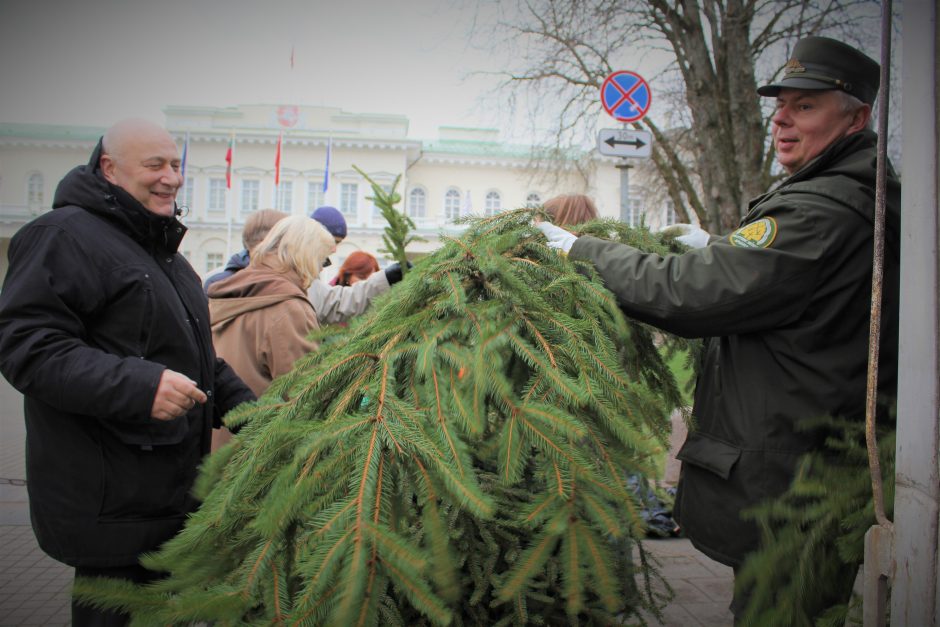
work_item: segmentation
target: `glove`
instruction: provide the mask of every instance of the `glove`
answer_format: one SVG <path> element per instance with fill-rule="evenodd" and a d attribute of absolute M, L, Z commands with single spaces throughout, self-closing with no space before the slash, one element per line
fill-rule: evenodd
<path fill-rule="evenodd" d="M 400 264 L 396 262 L 387 266 L 384 271 L 389 285 L 393 285 L 403 279 L 403 273 Z M 406 262 L 408 269 L 412 268 L 412 262 Z"/>
<path fill-rule="evenodd" d="M 710 234 L 699 227 L 689 224 L 675 224 L 667 228 L 683 233 L 675 238 L 675 240 L 691 248 L 702 248 L 708 245 Z"/>
<path fill-rule="evenodd" d="M 533 225 L 537 228 L 544 234 L 548 241 L 547 245 L 551 248 L 559 249 L 563 254 L 567 254 L 577 239 L 575 235 L 549 222 L 542 221 Z"/>

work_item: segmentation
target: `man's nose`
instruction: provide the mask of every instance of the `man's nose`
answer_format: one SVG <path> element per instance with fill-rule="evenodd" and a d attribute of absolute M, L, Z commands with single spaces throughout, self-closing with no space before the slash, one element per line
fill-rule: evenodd
<path fill-rule="evenodd" d="M 771 119 L 771 120 L 775 125 L 780 126 L 785 126 L 789 124 L 790 120 L 789 113 L 786 107 L 777 107 Z"/>
<path fill-rule="evenodd" d="M 181 173 L 173 168 L 173 167 L 169 165 L 164 167 L 161 173 L 161 182 L 176 189 L 182 186 L 183 181 Z"/>

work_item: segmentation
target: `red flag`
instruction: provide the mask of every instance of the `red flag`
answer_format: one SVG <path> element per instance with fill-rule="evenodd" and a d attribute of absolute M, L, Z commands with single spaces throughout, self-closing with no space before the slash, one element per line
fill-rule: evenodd
<path fill-rule="evenodd" d="M 227 189 L 231 189 L 232 176 L 232 166 L 234 146 L 234 135 L 231 135 L 225 158 L 227 164 L 226 173 L 226 183 Z"/>
<path fill-rule="evenodd" d="M 279 185 L 280 166 L 281 160 L 281 149 L 282 137 L 280 133 L 277 142 L 275 160 L 275 186 Z"/>

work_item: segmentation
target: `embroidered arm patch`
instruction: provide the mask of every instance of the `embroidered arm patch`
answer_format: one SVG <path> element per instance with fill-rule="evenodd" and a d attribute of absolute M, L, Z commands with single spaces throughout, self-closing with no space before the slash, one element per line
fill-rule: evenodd
<path fill-rule="evenodd" d="M 766 217 L 744 226 L 731 233 L 729 239 L 732 245 L 740 247 L 755 248 L 766 248 L 770 246 L 776 237 L 777 231 L 777 224 L 773 217 Z"/>

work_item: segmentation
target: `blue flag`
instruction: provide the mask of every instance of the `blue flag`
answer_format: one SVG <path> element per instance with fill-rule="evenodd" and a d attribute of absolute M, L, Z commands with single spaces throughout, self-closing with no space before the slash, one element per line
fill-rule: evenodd
<path fill-rule="evenodd" d="M 332 142 L 332 138 L 329 137 L 326 152 L 326 156 L 324 174 L 323 185 L 322 189 L 325 196 L 328 189 L 329 181 L 329 174 Z"/>
<path fill-rule="evenodd" d="M 180 171 L 180 175 L 184 185 L 185 184 L 186 168 L 188 151 L 189 139 L 189 132 L 187 131 L 184 141 L 181 159 Z"/>

